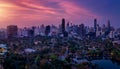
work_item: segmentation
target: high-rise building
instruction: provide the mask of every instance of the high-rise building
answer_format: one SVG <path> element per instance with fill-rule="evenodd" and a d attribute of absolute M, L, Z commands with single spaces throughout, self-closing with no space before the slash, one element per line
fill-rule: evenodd
<path fill-rule="evenodd" d="M 97 19 L 94 19 L 94 29 L 96 33 L 97 27 Z"/>
<path fill-rule="evenodd" d="M 110 35 L 111 29 L 110 22 L 109 19 L 106 25 L 105 34 L 106 37 L 108 37 L 109 33 Z"/>
<path fill-rule="evenodd" d="M 110 20 L 108 20 L 107 25 L 106 24 L 107 28 L 110 28 L 111 27 L 110 22 Z"/>
<path fill-rule="evenodd" d="M 62 29 L 62 33 L 64 37 L 68 37 L 68 32 L 66 32 L 65 27 L 65 19 L 63 17 L 62 22 L 62 26 L 61 24 Z"/>
<path fill-rule="evenodd" d="M 34 32 L 34 34 L 35 36 L 40 35 L 40 27 L 38 26 L 39 27 L 35 27 Z"/>
<path fill-rule="evenodd" d="M 66 28 L 66 32 L 70 32 L 70 28 L 69 23 L 68 21 Z"/>
<path fill-rule="evenodd" d="M 56 36 L 59 32 L 60 34 L 59 28 L 58 28 L 54 25 L 52 25 L 50 29 L 49 37 L 50 36 Z"/>
<path fill-rule="evenodd" d="M 110 32 L 111 31 L 111 27 L 110 20 L 108 20 L 107 25 L 108 32 Z"/>
<path fill-rule="evenodd" d="M 63 17 L 62 22 L 62 33 L 66 32 L 65 31 L 65 19 Z"/>
<path fill-rule="evenodd" d="M 44 36 L 45 34 L 45 27 L 43 23 L 40 27 L 40 35 Z"/>
<path fill-rule="evenodd" d="M 0 31 L 0 39 L 2 39 L 6 38 L 5 33 L 6 35 L 5 31 Z"/>
<path fill-rule="evenodd" d="M 50 25 L 48 25 L 47 27 L 46 25 L 45 34 L 47 36 L 48 36 L 50 32 Z"/>
<path fill-rule="evenodd" d="M 101 26 L 100 28 L 99 24 L 97 24 L 96 36 L 97 37 L 101 36 Z"/>
<path fill-rule="evenodd" d="M 28 28 L 24 27 L 22 32 L 22 36 L 27 37 L 28 35 Z"/>
<path fill-rule="evenodd" d="M 33 37 L 34 35 L 34 30 L 32 29 L 28 29 L 28 37 Z"/>
<path fill-rule="evenodd" d="M 85 36 L 85 28 L 84 24 L 80 24 L 79 27 L 79 33 L 78 33 L 81 37 Z"/>
<path fill-rule="evenodd" d="M 15 25 L 11 25 L 7 26 L 7 36 L 8 38 L 17 37 L 18 33 L 18 27 Z"/>

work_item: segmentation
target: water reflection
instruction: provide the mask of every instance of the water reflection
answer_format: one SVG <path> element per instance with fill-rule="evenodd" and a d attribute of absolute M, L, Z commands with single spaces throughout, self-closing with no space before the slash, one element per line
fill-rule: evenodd
<path fill-rule="evenodd" d="M 119 62 L 117 62 L 113 60 L 102 59 L 100 60 L 94 60 L 90 61 L 94 64 L 96 64 L 100 67 L 98 68 L 109 69 L 120 69 L 120 65 Z"/>

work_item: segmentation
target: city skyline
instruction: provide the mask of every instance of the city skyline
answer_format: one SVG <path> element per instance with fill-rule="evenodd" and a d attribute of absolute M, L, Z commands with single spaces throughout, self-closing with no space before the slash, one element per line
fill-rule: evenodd
<path fill-rule="evenodd" d="M 19 27 L 34 26 L 40 25 L 42 24 L 49 25 L 53 24 L 58 26 L 61 22 L 61 19 L 64 18 L 67 20 L 65 21 L 70 21 L 70 23 L 76 24 L 80 25 L 79 24 L 83 23 L 88 26 L 93 26 L 94 22 L 94 18 L 98 18 L 97 19 L 98 24 L 103 25 L 101 24 L 106 24 L 109 19 L 111 23 L 111 26 L 117 27 L 118 29 L 119 25 L 119 21 L 120 23 L 119 17 L 120 19 L 120 14 L 118 13 L 120 10 L 119 11 L 120 6 L 119 6 L 120 1 L 118 0 L 115 1 L 111 0 L 101 0 L 97 1 L 95 0 L 89 1 L 75 0 L 77 1 L 72 0 L 68 1 L 62 0 L 63 1 L 59 0 L 33 0 L 35 1 L 31 0 L 1 0 L 0 3 L 0 27 L 2 27 L 4 28 L 9 25 L 18 25 Z"/>
<path fill-rule="evenodd" d="M 106 24 L 101 24 L 103 25 L 99 24 L 99 23 L 97 19 L 95 18 L 93 21 L 93 25 L 91 26 L 83 24 L 85 23 L 75 24 L 68 21 L 67 22 L 65 18 L 63 18 L 59 21 L 61 21 L 57 26 L 54 24 L 47 24 L 49 25 L 41 24 L 37 25 L 25 26 L 21 27 L 18 25 L 14 24 L 8 25 L 3 28 L 0 28 L 0 30 L 4 30 L 8 28 L 6 27 L 12 26 L 16 26 L 20 29 L 29 29 L 34 27 L 35 28 L 40 28 L 44 27 L 45 28 L 47 26 L 53 27 L 58 29 L 59 28 L 62 26 L 64 31 L 68 26 L 71 27 L 78 27 L 82 25 L 87 28 L 93 29 L 93 27 L 95 31 L 99 28 L 108 28 L 108 27 L 115 30 L 120 29 L 120 27 L 116 28 L 117 27 L 112 26 L 110 20 L 106 21 Z"/>

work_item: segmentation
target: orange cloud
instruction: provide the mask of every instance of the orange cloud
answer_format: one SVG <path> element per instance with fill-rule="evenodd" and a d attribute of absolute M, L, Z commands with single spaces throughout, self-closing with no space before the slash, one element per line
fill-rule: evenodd
<path fill-rule="evenodd" d="M 0 20 L 0 25 L 2 25 L 1 23 L 5 23 L 6 25 L 11 24 L 16 24 L 20 25 L 20 23 L 24 23 L 21 25 L 30 25 L 29 23 L 31 23 L 31 25 L 34 25 L 36 24 L 34 23 L 35 21 L 37 26 L 40 22 L 43 23 L 47 24 L 52 23 L 56 23 L 54 24 L 58 23 L 57 21 L 64 17 L 69 19 L 69 20 L 73 21 L 77 20 L 78 21 L 81 19 L 89 17 L 96 17 L 98 16 L 94 14 L 85 8 L 78 6 L 74 3 L 69 1 L 62 0 L 0 0 L 0 12 L 3 12 L 4 10 L 4 14 L 0 15 L 0 18 L 4 16 L 5 15 L 4 19 L 2 19 Z M 50 3 L 54 3 L 58 5 L 56 7 L 50 6 L 51 4 L 48 6 L 46 5 L 48 4 Z M 41 1 L 45 1 L 45 3 L 42 3 Z M 37 2 L 39 1 L 40 1 L 41 2 Z"/>

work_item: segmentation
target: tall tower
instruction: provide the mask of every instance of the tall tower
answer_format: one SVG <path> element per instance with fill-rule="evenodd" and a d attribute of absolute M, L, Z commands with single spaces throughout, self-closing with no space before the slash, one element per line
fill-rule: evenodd
<path fill-rule="evenodd" d="M 62 33 L 66 32 L 65 31 L 65 19 L 63 17 L 62 22 Z"/>
<path fill-rule="evenodd" d="M 94 29 L 96 33 L 97 30 L 97 19 L 94 19 Z"/>
<path fill-rule="evenodd" d="M 108 20 L 107 25 L 106 25 L 109 30 L 111 26 L 110 21 L 111 20 Z"/>
<path fill-rule="evenodd" d="M 51 28 L 49 24 L 47 27 L 46 25 L 45 34 L 47 36 L 48 36 L 50 32 L 50 28 Z"/>
<path fill-rule="evenodd" d="M 83 38 L 84 35 L 85 37 L 85 28 L 84 24 L 80 24 L 79 27 L 79 33 L 82 38 Z"/>
<path fill-rule="evenodd" d="M 105 32 L 107 36 L 108 35 L 109 35 L 111 31 L 110 20 L 108 20 L 106 27 L 107 28 Z"/>

